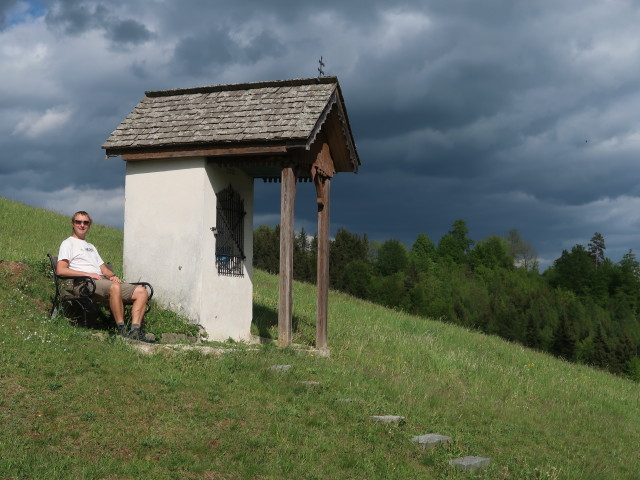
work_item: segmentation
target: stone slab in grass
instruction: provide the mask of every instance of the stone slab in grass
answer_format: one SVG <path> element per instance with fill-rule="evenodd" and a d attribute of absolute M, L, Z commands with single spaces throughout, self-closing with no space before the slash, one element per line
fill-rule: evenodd
<path fill-rule="evenodd" d="M 292 367 L 292 365 L 275 365 L 269 368 L 269 369 L 273 371 L 277 371 L 282 372 L 290 370 Z"/>
<path fill-rule="evenodd" d="M 161 342 L 167 344 L 171 344 L 188 343 L 193 344 L 198 342 L 198 338 L 194 336 L 188 336 L 185 334 L 167 333 L 161 334 Z"/>
<path fill-rule="evenodd" d="M 474 470 L 487 467 L 491 464 L 491 459 L 482 457 L 474 456 L 468 456 L 456 459 L 450 461 L 449 464 L 461 470 L 465 471 Z"/>
<path fill-rule="evenodd" d="M 377 416 L 371 416 L 371 418 L 375 421 L 383 423 L 397 424 L 398 425 L 403 424 L 405 421 L 405 417 L 401 416 L 391 415 L 381 415 Z"/>
<path fill-rule="evenodd" d="M 233 351 L 232 349 L 224 348 L 216 348 L 208 346 L 179 344 L 153 344 L 123 339 L 125 341 L 131 346 L 136 349 L 141 353 L 150 355 L 162 352 L 177 354 L 182 351 L 196 351 L 204 355 L 221 355 Z"/>
<path fill-rule="evenodd" d="M 421 445 L 425 448 L 431 449 L 440 444 L 445 444 L 451 440 L 451 437 L 431 433 L 426 435 L 416 436 L 412 438 L 412 441 Z"/>

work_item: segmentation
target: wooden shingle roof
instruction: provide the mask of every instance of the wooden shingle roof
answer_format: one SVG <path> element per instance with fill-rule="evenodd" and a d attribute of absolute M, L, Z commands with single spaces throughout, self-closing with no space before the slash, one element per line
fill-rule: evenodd
<path fill-rule="evenodd" d="M 226 152 L 234 148 L 249 148 L 259 154 L 261 146 L 272 151 L 278 148 L 283 152 L 298 148 L 309 149 L 320 132 L 328 128 L 331 140 L 338 171 L 357 171 L 360 164 L 339 85 L 336 77 L 314 78 L 213 86 L 173 90 L 145 92 L 145 96 L 102 145 L 108 156 L 132 154 L 139 152 L 160 152 L 184 148 L 205 151 L 207 147 L 224 147 Z"/>

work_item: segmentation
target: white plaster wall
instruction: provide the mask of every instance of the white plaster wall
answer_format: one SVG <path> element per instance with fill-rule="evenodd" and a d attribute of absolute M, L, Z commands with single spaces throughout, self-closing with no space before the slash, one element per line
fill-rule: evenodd
<path fill-rule="evenodd" d="M 208 165 L 204 158 L 174 160 L 164 159 L 127 163 L 125 189 L 124 260 L 124 276 L 128 281 L 146 280 L 154 286 L 154 299 L 164 306 L 204 326 L 211 340 L 249 340 L 252 314 L 252 253 L 253 181 L 239 170 L 221 169 Z M 247 257 L 244 277 L 227 277 L 218 275 L 215 263 L 215 238 L 210 228 L 216 225 L 216 193 L 230 185 L 240 193 L 245 202 L 245 253 Z"/>
<path fill-rule="evenodd" d="M 246 258 L 244 265 L 244 277 L 223 276 L 218 274 L 215 262 L 215 238 L 211 231 L 205 249 L 211 252 L 211 257 L 202 271 L 203 279 L 203 284 L 212 287 L 202 292 L 202 322 L 208 333 L 217 339 L 224 340 L 231 338 L 235 340 L 249 340 L 252 315 L 253 297 L 253 221 L 253 179 L 237 169 L 223 168 L 208 164 L 207 171 L 210 183 L 209 190 L 212 194 L 215 203 L 215 192 L 219 192 L 231 185 L 240 195 L 243 200 L 246 213 L 244 221 L 244 251 Z M 212 208 L 209 226 L 216 226 L 216 211 Z"/>

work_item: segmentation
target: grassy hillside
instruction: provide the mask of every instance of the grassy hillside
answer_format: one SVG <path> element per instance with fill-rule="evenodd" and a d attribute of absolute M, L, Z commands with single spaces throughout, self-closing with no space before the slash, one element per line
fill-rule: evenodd
<path fill-rule="evenodd" d="M 88 330 L 72 327 L 63 319 L 49 320 L 46 316 L 52 286 L 41 261 L 69 233 L 68 218 L 0 199 L 0 435 L 0 479 L 127 479 L 132 478 L 181 479 L 307 478 L 311 479 L 468 478 L 448 465 L 450 459 L 468 455 L 492 457 L 493 465 L 471 477 L 493 479 L 638 479 L 637 441 L 640 436 L 640 385 L 584 366 L 569 364 L 493 337 L 389 310 L 332 291 L 330 299 L 329 326 L 330 359 L 267 346 L 255 349 L 229 344 L 229 353 L 214 357 L 196 353 L 144 355 L 116 337 L 101 341 Z M 255 276 L 254 328 L 265 336 L 276 331 L 277 278 L 258 271 Z M 309 345 L 314 337 L 315 287 L 296 283 L 294 292 L 295 342 Z M 92 239 L 115 264 L 121 260 L 122 232 L 104 227 L 92 230 Z M 410 441 L 413 436 L 436 433 L 454 438 L 447 446 L 425 451 Z M 405 425 L 391 426 L 371 422 L 370 415 L 397 414 L 406 417 Z M 272 371 L 271 365 L 293 365 L 289 371 Z"/>

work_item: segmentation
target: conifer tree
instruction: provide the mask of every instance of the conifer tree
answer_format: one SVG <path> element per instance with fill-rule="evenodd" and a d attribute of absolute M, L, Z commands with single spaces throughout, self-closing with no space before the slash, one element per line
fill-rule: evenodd
<path fill-rule="evenodd" d="M 279 270 L 279 225 L 274 228 L 262 225 L 253 232 L 253 243 L 254 247 L 253 252 L 253 262 L 255 267 L 266 271 L 270 273 L 277 273 Z"/>
<path fill-rule="evenodd" d="M 429 270 L 435 259 L 436 249 L 434 243 L 425 234 L 420 233 L 413 245 L 410 254 L 410 258 L 416 269 L 420 272 L 426 272 Z"/>
<path fill-rule="evenodd" d="M 594 262 L 596 269 L 603 263 L 605 258 L 604 254 L 604 250 L 606 249 L 604 237 L 599 232 L 595 232 L 588 246 L 588 251 L 592 258 Z"/>
<path fill-rule="evenodd" d="M 344 272 L 346 265 L 353 261 L 360 261 L 367 262 L 368 258 L 368 246 L 366 237 L 362 238 L 349 232 L 345 229 L 341 227 L 336 234 L 335 238 L 330 245 L 330 255 L 329 259 L 330 265 L 329 269 L 330 283 L 331 287 L 339 289 L 344 289 Z"/>
<path fill-rule="evenodd" d="M 311 242 L 303 226 L 298 235 L 295 236 L 294 243 L 293 261 L 294 277 L 296 280 L 315 283 L 314 255 L 311 249 Z"/>
<path fill-rule="evenodd" d="M 387 276 L 406 270 L 409 263 L 409 259 L 406 247 L 397 239 L 391 239 L 384 242 L 379 249 L 376 263 L 379 271 L 383 276 Z"/>
<path fill-rule="evenodd" d="M 467 238 L 468 230 L 465 220 L 459 219 L 452 224 L 452 229 L 440 239 L 437 250 L 438 256 L 441 258 L 452 260 L 454 263 L 461 264 L 467 263 L 467 257 L 474 243 L 473 239 Z"/>
<path fill-rule="evenodd" d="M 553 336 L 552 347 L 552 352 L 557 356 L 565 359 L 569 361 L 573 360 L 575 356 L 575 349 L 577 341 L 577 334 L 572 321 L 567 315 L 562 315 Z"/>

